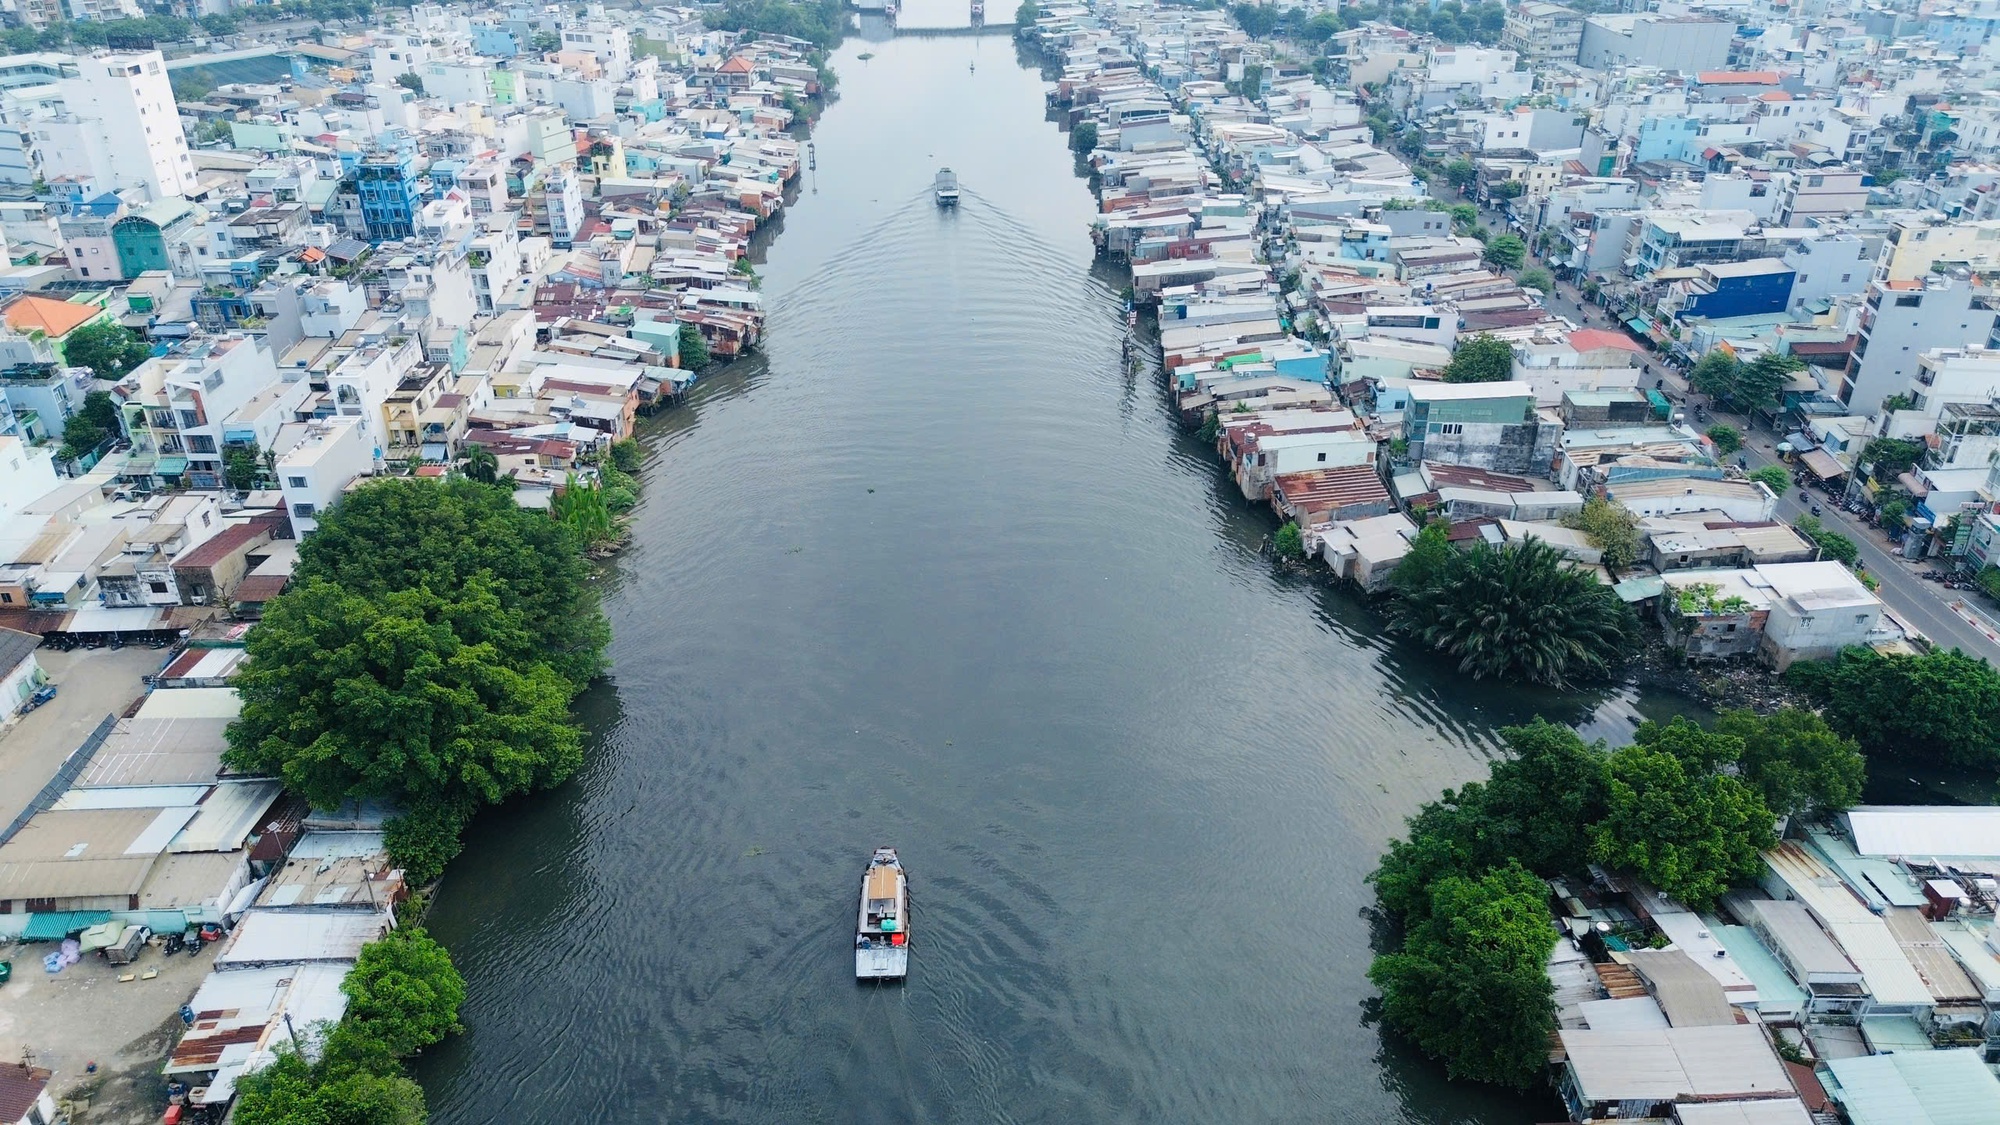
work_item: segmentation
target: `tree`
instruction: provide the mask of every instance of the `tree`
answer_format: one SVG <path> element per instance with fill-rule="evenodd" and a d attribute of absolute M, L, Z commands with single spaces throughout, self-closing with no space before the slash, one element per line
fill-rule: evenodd
<path fill-rule="evenodd" d="M 467 447 L 464 458 L 464 473 L 470 479 L 483 485 L 493 485 L 498 481 L 499 470 L 497 457 L 492 450 L 482 444 L 472 444 Z"/>
<path fill-rule="evenodd" d="M 271 1065 L 239 1079 L 231 1120 L 242 1125 L 423 1125 L 427 1116 L 422 1088 L 392 1067 L 386 1070 L 372 1070 L 324 1061 L 313 1065 L 285 1043 Z"/>
<path fill-rule="evenodd" d="M 1715 731 L 1740 739 L 1743 747 L 1738 762 L 1740 777 L 1760 792 L 1769 808 L 1782 817 L 1808 812 L 1836 813 L 1859 802 L 1865 777 L 1865 763 L 1857 743 L 1836 733 L 1821 716 L 1809 710 L 1787 707 L 1765 717 L 1744 709 L 1724 712 L 1715 723 Z"/>
<path fill-rule="evenodd" d="M 1584 532 L 1601 552 L 1603 565 L 1615 571 L 1621 571 L 1631 566 L 1639 557 L 1641 542 L 1636 516 L 1620 503 L 1601 497 L 1591 497 L 1580 510 L 1562 519 L 1563 526 Z"/>
<path fill-rule="evenodd" d="M 1717 348 L 1703 355 L 1690 372 L 1689 382 L 1694 389 L 1713 398 L 1728 398 L 1735 389 L 1738 371 L 1741 365 L 1734 356 Z"/>
<path fill-rule="evenodd" d="M 81 460 L 95 451 L 108 440 L 123 436 L 122 419 L 109 393 L 102 391 L 93 391 L 86 394 L 84 401 L 76 413 L 64 420 L 61 432 L 63 443 L 59 455 L 63 460 Z"/>
<path fill-rule="evenodd" d="M 1254 100 L 1262 96 L 1262 85 L 1264 70 L 1262 64 L 1251 63 L 1244 66 L 1242 78 L 1235 86 L 1236 92 L 1244 98 Z"/>
<path fill-rule="evenodd" d="M 1079 123 L 1072 128 L 1069 141 L 1070 150 L 1079 158 L 1087 158 L 1098 146 L 1098 128 L 1094 122 L 1085 121 Z"/>
<path fill-rule="evenodd" d="M 1411 543 L 1410 549 L 1397 566 L 1391 577 L 1391 587 L 1400 594 L 1407 596 L 1438 581 L 1456 553 L 1448 541 L 1448 527 L 1442 520 L 1425 524 Z"/>
<path fill-rule="evenodd" d="M 2000 675 L 1988 663 L 1955 650 L 1935 650 L 1919 655 L 1886 655 L 1855 646 L 1826 661 L 1798 661 L 1787 672 L 1787 678 L 1822 708 L 1822 716 L 1835 731 L 1856 741 L 1869 757 L 1886 761 L 1903 760 L 2000 769 Z"/>
<path fill-rule="evenodd" d="M 1745 411 L 1776 406 L 1793 373 L 1804 368 L 1804 362 L 1793 356 L 1770 353 L 1758 357 L 1749 363 L 1739 367 L 1729 398 L 1740 409 Z"/>
<path fill-rule="evenodd" d="M 339 505 L 321 517 L 317 532 L 301 543 L 295 578 L 325 580 L 369 599 L 420 587 L 457 602 L 482 577 L 489 581 L 515 622 L 495 620 L 490 630 L 466 639 L 495 643 L 509 665 L 524 670 L 545 661 L 579 691 L 603 671 L 603 650 L 610 637 L 589 568 L 571 534 L 541 513 L 520 508 L 508 494 L 464 480 L 387 478 L 350 491 Z"/>
<path fill-rule="evenodd" d="M 1553 989 L 1545 963 L 1558 938 L 1548 916 L 1546 885 L 1516 864 L 1473 877 L 1454 875 L 1442 879 L 1432 888 L 1427 912 L 1406 919 L 1406 933 L 1399 949 L 1375 958 L 1368 977 L 1382 993 L 1382 1020 L 1428 1054 L 1445 1062 L 1449 1077 L 1527 1089 L 1546 1074 L 1550 1034 L 1555 1028 Z"/>
<path fill-rule="evenodd" d="M 379 1041 L 394 1058 L 408 1057 L 462 1029 L 457 1016 L 466 996 L 466 985 L 444 948 L 419 927 L 404 927 L 366 945 L 340 988 L 349 1000 L 345 1021 L 356 1033 Z"/>
<path fill-rule="evenodd" d="M 1510 343 L 1486 333 L 1481 333 L 1468 340 L 1462 340 L 1456 345 L 1450 361 L 1442 373 L 1443 381 L 1450 383 L 1470 383 L 1507 381 L 1512 378 L 1514 357 Z"/>
<path fill-rule="evenodd" d="M 1858 546 L 1853 539 L 1840 533 L 1826 530 L 1819 518 L 1809 515 L 1803 515 L 1794 522 L 1794 529 L 1816 545 L 1824 557 L 1852 566 L 1858 558 Z"/>
<path fill-rule="evenodd" d="M 1765 465 L 1749 473 L 1749 479 L 1764 484 L 1773 494 L 1782 496 L 1791 487 L 1792 479 L 1788 472 L 1780 465 Z"/>
<path fill-rule="evenodd" d="M 1522 180 L 1506 180 L 1492 186 L 1489 190 L 1489 195 L 1493 200 L 1506 201 L 1516 199 L 1526 194 L 1527 186 Z"/>
<path fill-rule="evenodd" d="M 1864 463 L 1873 464 L 1872 476 L 1877 480 L 1892 480 L 1899 474 L 1910 471 L 1924 452 L 1924 445 L 1920 441 L 1881 437 L 1873 439 L 1865 448 L 1860 459 Z"/>
<path fill-rule="evenodd" d="M 711 357 L 707 344 L 698 327 L 689 323 L 682 323 L 679 328 L 678 337 L 678 367 L 685 370 L 699 370 L 709 365 Z"/>
<path fill-rule="evenodd" d="M 1523 265 L 1526 255 L 1526 243 L 1514 234 L 1500 234 L 1487 241 L 1482 257 L 1486 263 L 1502 270 L 1517 270 Z"/>
<path fill-rule="evenodd" d="M 1016 11 L 1015 21 L 1017 29 L 1031 28 L 1040 16 L 1040 9 L 1036 0 L 1022 0 Z"/>
<path fill-rule="evenodd" d="M 1643 877 L 1672 898 L 1697 910 L 1706 908 L 1729 887 L 1754 877 L 1761 869 L 1761 852 L 1775 845 L 1774 817 L 1758 792 L 1735 777 L 1700 770 L 1665 746 L 1638 744 L 1617 750 L 1610 758 L 1608 813 L 1593 829 L 1593 855 L 1599 861 Z"/>
<path fill-rule="evenodd" d="M 1477 176 L 1477 170 L 1469 159 L 1461 157 L 1453 160 L 1444 166 L 1444 175 L 1448 183 L 1454 188 L 1462 192 L 1474 182 Z"/>
<path fill-rule="evenodd" d="M 1534 267 L 1522 271 L 1518 276 L 1517 281 L 1522 287 L 1536 290 L 1546 293 L 1553 291 L 1554 282 L 1553 277 L 1547 269 L 1539 267 Z"/>
<path fill-rule="evenodd" d="M 425 92 L 422 77 L 412 72 L 406 72 L 396 77 L 396 83 L 404 88 L 420 95 Z"/>
<path fill-rule="evenodd" d="M 1909 502 L 1902 496 L 1891 496 L 1883 501 L 1877 508 L 1877 518 L 1881 526 L 1890 533 L 1900 532 L 1906 525 L 1909 508 Z"/>
<path fill-rule="evenodd" d="M 1726 457 L 1740 449 L 1743 444 L 1742 434 L 1734 427 L 1726 424 L 1718 423 L 1709 427 L 1705 432 L 1719 454 Z"/>
<path fill-rule="evenodd" d="M 271 603 L 248 641 L 249 660 L 236 680 L 244 706 L 229 730 L 228 762 L 238 770 L 282 776 L 288 789 L 323 808 L 356 799 L 387 799 L 402 805 L 467 799 L 488 804 L 564 781 L 581 763 L 581 734 L 569 720 L 567 705 L 574 686 L 550 664 L 516 655 L 536 646 L 520 611 L 502 604 L 500 581 L 478 573 L 449 599 L 422 585 L 371 598 L 315 575 L 305 578 Z"/>
<path fill-rule="evenodd" d="M 1401 595 L 1390 608 L 1393 626 L 1458 661 L 1458 669 L 1477 678 L 1496 678 L 1562 686 L 1577 680 L 1604 678 L 1624 656 L 1637 634 L 1637 623 L 1629 607 L 1588 572 L 1574 569 L 1560 553 L 1540 540 L 1531 540 L 1499 550 L 1482 543 L 1451 556 L 1432 580 Z"/>
<path fill-rule="evenodd" d="M 263 469 L 262 452 L 258 444 L 253 441 L 245 445 L 234 445 L 225 449 L 223 457 L 223 469 L 225 484 L 231 489 L 245 493 L 255 488 Z"/>
<path fill-rule="evenodd" d="M 112 381 L 120 379 L 151 356 L 151 349 L 137 334 L 112 321 L 100 321 L 77 328 L 63 338 L 61 348 L 64 359 L 69 365 L 90 368 L 97 378 Z"/>

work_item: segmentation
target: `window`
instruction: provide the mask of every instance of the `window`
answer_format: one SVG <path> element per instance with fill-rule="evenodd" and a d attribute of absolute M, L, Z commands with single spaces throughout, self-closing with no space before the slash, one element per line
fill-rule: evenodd
<path fill-rule="evenodd" d="M 1457 423 L 1444 423 L 1438 425 L 1437 429 L 1440 434 L 1447 435 L 1459 435 L 1463 433 L 1463 424 Z"/>
<path fill-rule="evenodd" d="M 168 585 L 163 581 L 149 581 L 148 585 L 151 592 L 157 594 L 164 594 L 168 592 Z"/>
<path fill-rule="evenodd" d="M 1317 453 L 1317 462 L 1325 462 L 1327 458 L 1327 454 L 1324 452 Z"/>
<path fill-rule="evenodd" d="M 294 517 L 301 518 L 312 518 L 315 514 L 315 505 L 307 503 L 294 504 L 292 509 Z"/>
<path fill-rule="evenodd" d="M 0 592 L 0 604 L 9 604 L 13 603 L 13 597 L 12 593 L 6 592 Z"/>
<path fill-rule="evenodd" d="M 1905 296 L 1898 296 L 1895 301 L 1895 307 L 1920 307 L 1921 303 L 1921 295 L 1907 295 Z"/>
<path fill-rule="evenodd" d="M 309 487 L 307 478 L 300 476 L 287 476 L 287 486 L 289 487 L 301 489 Z"/>
<path fill-rule="evenodd" d="M 1851 274 L 1843 274 L 1841 280 L 1844 284 L 1851 280 Z"/>

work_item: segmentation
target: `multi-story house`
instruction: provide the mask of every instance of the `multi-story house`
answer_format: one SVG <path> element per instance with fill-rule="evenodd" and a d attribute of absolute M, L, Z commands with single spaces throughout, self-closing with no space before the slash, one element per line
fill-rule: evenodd
<path fill-rule="evenodd" d="M 262 390 L 279 382 L 274 357 L 261 340 L 239 333 L 193 341 L 173 355 L 141 367 L 137 391 L 128 398 L 125 410 L 127 431 L 133 445 L 125 473 L 132 480 L 153 483 L 149 478 L 172 479 L 184 476 L 188 486 L 204 490 L 222 487 L 224 421 Z"/>
<path fill-rule="evenodd" d="M 1975 284 L 1968 276 L 1930 275 L 1921 280 L 1878 282 L 1869 287 L 1861 315 L 1859 337 L 1842 378 L 1838 396 L 1853 412 L 1875 414 L 1886 397 L 1908 390 L 1912 380 L 1921 377 L 1920 357 L 1933 348 L 1991 347 L 2000 305 L 1991 288 Z"/>
<path fill-rule="evenodd" d="M 366 154 L 356 165 L 354 179 L 362 219 L 369 239 L 379 241 L 410 237 L 414 231 L 419 202 L 419 194 L 413 156 L 410 152 L 378 149 Z"/>
<path fill-rule="evenodd" d="M 1573 62 L 1577 58 L 1583 31 L 1584 15 L 1573 10 L 1544 0 L 1525 0 L 1508 11 L 1500 46 L 1517 53 L 1522 60 L 1535 67 L 1557 62 Z"/>

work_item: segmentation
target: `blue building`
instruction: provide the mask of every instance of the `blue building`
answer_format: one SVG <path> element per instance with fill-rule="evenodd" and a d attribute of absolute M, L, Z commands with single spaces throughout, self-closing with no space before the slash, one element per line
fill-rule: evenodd
<path fill-rule="evenodd" d="M 518 25 L 507 26 L 475 25 L 472 30 L 472 47 L 478 55 L 497 58 L 510 58 L 521 54 L 523 49 L 522 42 L 518 36 Z"/>
<path fill-rule="evenodd" d="M 1695 155 L 1701 151 L 1700 122 L 1690 118 L 1646 118 L 1639 123 L 1633 156 L 1634 161 L 1670 161 L 1686 163 L 1697 163 Z"/>
<path fill-rule="evenodd" d="M 1743 262 L 1721 262 L 1698 265 L 1699 276 L 1684 282 L 1679 294 L 1681 304 L 1672 313 L 1682 320 L 1694 318 L 1718 320 L 1740 317 L 1783 315 L 1787 310 L 1796 271 L 1777 258 L 1761 258 Z"/>
<path fill-rule="evenodd" d="M 421 205 L 413 155 L 406 152 L 373 151 L 363 156 L 355 168 L 356 186 L 364 222 L 370 239 L 377 242 L 412 237 L 417 213 Z"/>

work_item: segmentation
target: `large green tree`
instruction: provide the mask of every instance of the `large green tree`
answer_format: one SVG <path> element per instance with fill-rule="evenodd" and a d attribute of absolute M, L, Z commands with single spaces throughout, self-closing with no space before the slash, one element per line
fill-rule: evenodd
<path fill-rule="evenodd" d="M 1382 907 L 1399 916 L 1424 910 L 1430 888 L 1448 874 L 1475 875 L 1515 860 L 1537 875 L 1552 876 L 1581 871 L 1590 859 L 1590 828 L 1606 811 L 1608 756 L 1602 743 L 1584 743 L 1571 728 L 1540 721 L 1500 731 L 1508 755 L 1494 765 L 1490 779 L 1444 792 L 1439 800 L 1425 805 L 1410 821 L 1406 837 L 1392 842 L 1371 879 Z"/>
<path fill-rule="evenodd" d="M 1381 1018 L 1430 1056 L 1444 1060 L 1449 1077 L 1527 1089 L 1546 1074 L 1550 1032 L 1555 1028 L 1553 989 L 1545 963 L 1558 938 L 1546 905 L 1547 889 L 1540 879 L 1515 864 L 1473 876 L 1448 875 L 1431 887 L 1426 911 L 1405 918 L 1405 934 L 1399 949 L 1375 958 L 1368 977 L 1382 993 Z"/>
<path fill-rule="evenodd" d="M 379 1041 L 395 1058 L 410 1056 L 462 1029 L 457 1016 L 466 996 L 466 986 L 446 951 L 421 928 L 405 926 L 366 946 L 340 988 L 350 1001 L 345 1019 L 357 1034 Z"/>
<path fill-rule="evenodd" d="M 1509 271 L 1519 269 L 1526 259 L 1526 244 L 1522 239 L 1513 234 L 1501 234 L 1487 241 L 1482 256 L 1486 263 L 1499 269 Z"/>
<path fill-rule="evenodd" d="M 1834 730 L 1856 741 L 1871 758 L 2000 768 L 2000 675 L 1988 663 L 1955 650 L 1936 650 L 1920 655 L 1882 655 L 1869 648 L 1848 648 L 1830 661 L 1797 661 L 1786 676 L 1809 695 Z"/>
<path fill-rule="evenodd" d="M 1785 816 L 1809 812 L 1829 813 L 1842 811 L 1860 800 L 1865 779 L 1865 761 L 1856 742 L 1835 732 L 1819 714 L 1802 708 L 1786 707 L 1765 717 L 1743 709 L 1724 712 L 1715 723 L 1714 730 L 1742 741 L 1738 773 L 1748 783 L 1758 789 L 1772 812 Z"/>
<path fill-rule="evenodd" d="M 1601 551 L 1603 564 L 1615 572 L 1625 570 L 1638 560 L 1642 542 L 1636 515 L 1620 503 L 1601 497 L 1592 497 L 1576 512 L 1561 519 L 1562 526 L 1584 532 L 1594 546 Z"/>
<path fill-rule="evenodd" d="M 1442 373 L 1443 382 L 1451 383 L 1469 383 L 1506 381 L 1512 378 L 1514 357 L 1510 343 L 1489 334 L 1483 333 L 1458 342 L 1450 360 Z"/>
<path fill-rule="evenodd" d="M 75 329 L 62 339 L 63 357 L 69 365 L 90 368 L 99 379 L 118 380 L 152 355 L 151 349 L 139 335 L 114 322 L 100 321 Z"/>
<path fill-rule="evenodd" d="M 1637 622 L 1629 607 L 1591 573 L 1573 568 L 1565 557 L 1541 540 L 1534 539 L 1498 550 L 1483 543 L 1452 555 L 1430 580 L 1403 593 L 1391 605 L 1391 620 L 1397 628 L 1458 661 L 1458 668 L 1476 678 L 1497 678 L 1555 685 L 1605 677 L 1629 650 L 1637 633 Z"/>
<path fill-rule="evenodd" d="M 405 804 L 469 798 L 491 804 L 564 780 L 581 764 L 580 735 L 566 711 L 574 686 L 549 664 L 523 657 L 536 643 L 518 613 L 507 608 L 495 579 L 479 573 L 450 599 L 422 585 L 372 597 L 313 574 L 273 601 L 248 641 L 249 658 L 236 683 L 243 700 L 241 716 L 230 728 L 227 760 L 236 770 L 282 775 L 288 788 L 323 808 L 358 798 L 386 798 Z"/>
<path fill-rule="evenodd" d="M 496 644 L 503 661 L 519 668 L 545 662 L 579 689 L 601 673 L 609 633 L 587 565 L 571 532 L 542 513 L 521 509 L 508 493 L 461 479 L 385 478 L 351 492 L 321 520 L 318 530 L 301 543 L 298 580 L 323 579 L 370 598 L 422 585 L 451 600 L 477 576 L 486 573 L 512 627 L 494 627 L 484 638 Z"/>
<path fill-rule="evenodd" d="M 423 1125 L 427 1117 L 422 1089 L 400 1073 L 382 1073 L 311 1064 L 285 1045 L 272 1065 L 241 1079 L 230 1119 L 238 1125 Z"/>
<path fill-rule="evenodd" d="M 1757 791 L 1737 778 L 1705 770 L 1687 758 L 1686 747 L 1672 745 L 1685 733 L 1668 726 L 1651 745 L 1640 743 L 1619 750 L 1610 757 L 1608 813 L 1593 829 L 1593 856 L 1602 863 L 1640 875 L 1676 901 L 1703 910 L 1731 886 L 1752 878 L 1761 868 L 1761 852 L 1775 845 L 1774 817 Z"/>

